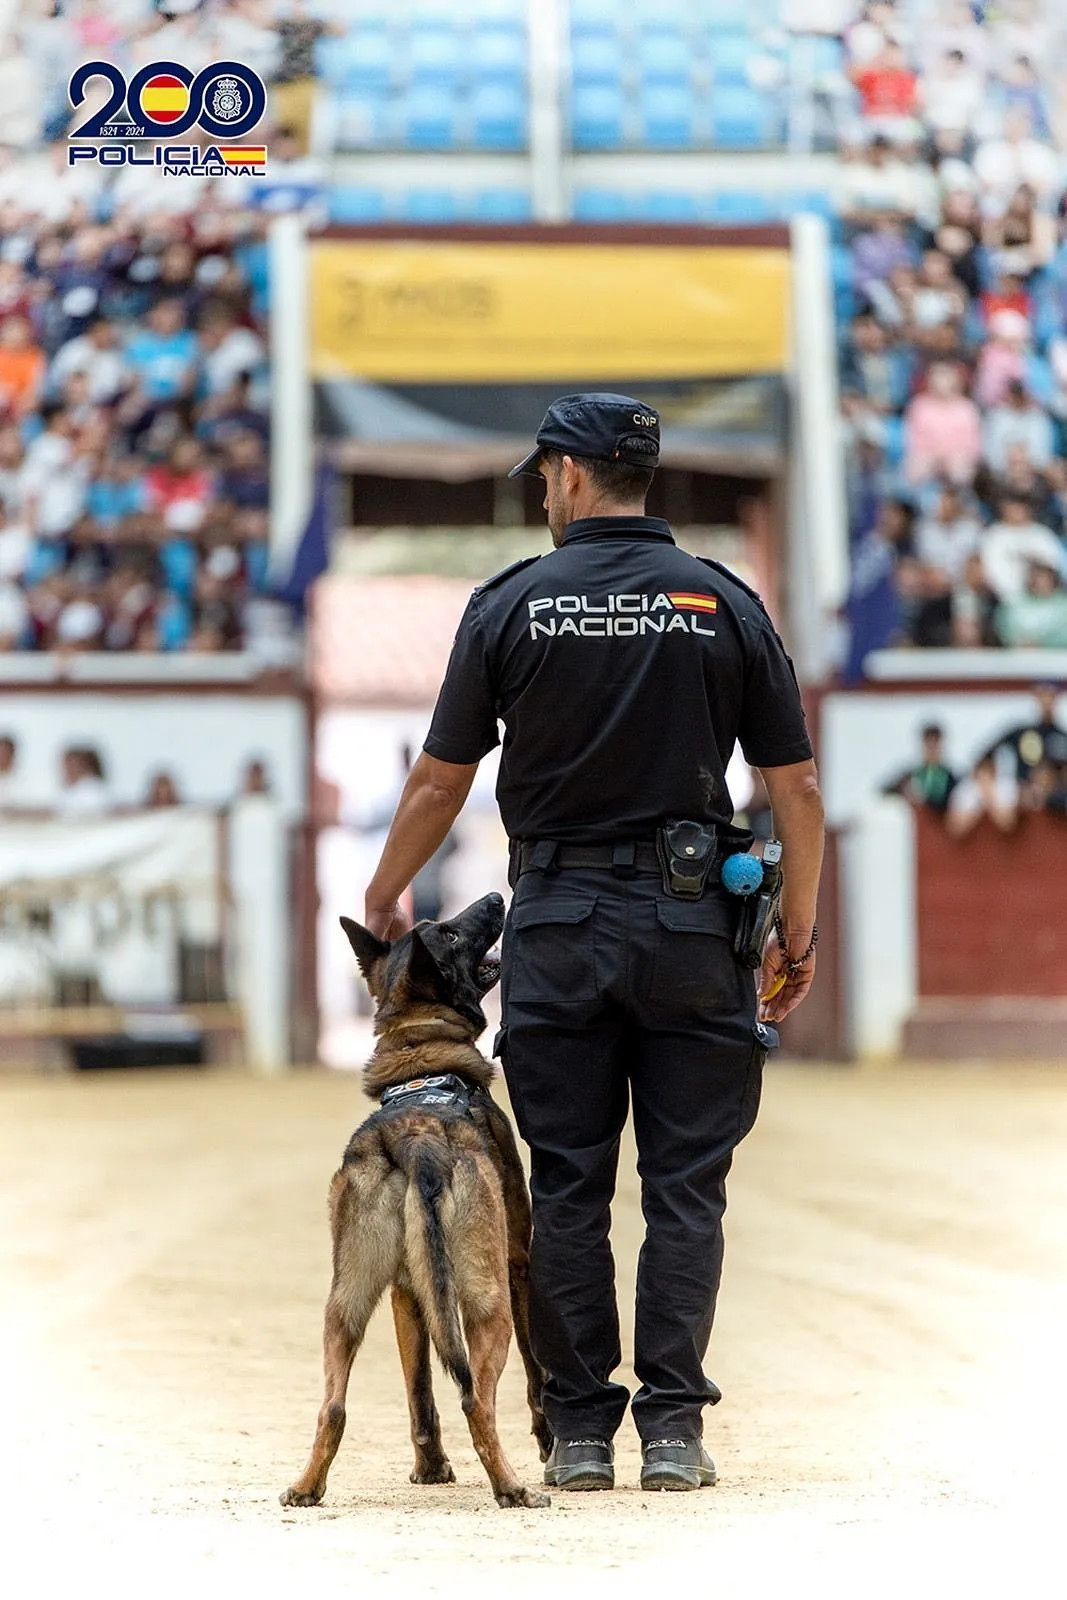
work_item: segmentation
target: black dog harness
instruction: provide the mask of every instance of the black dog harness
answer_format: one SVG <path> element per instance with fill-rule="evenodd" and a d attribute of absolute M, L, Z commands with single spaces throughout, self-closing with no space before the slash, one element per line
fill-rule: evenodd
<path fill-rule="evenodd" d="M 473 1086 L 458 1075 L 452 1073 L 417 1078 L 386 1088 L 381 1095 L 379 1115 L 385 1113 L 423 1109 L 463 1116 L 469 1114 Z"/>

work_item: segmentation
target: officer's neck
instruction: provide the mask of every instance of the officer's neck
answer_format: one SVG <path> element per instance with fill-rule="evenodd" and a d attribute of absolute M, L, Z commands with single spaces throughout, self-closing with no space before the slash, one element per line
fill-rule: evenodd
<path fill-rule="evenodd" d="M 621 501 L 584 487 L 574 497 L 568 509 L 567 525 L 591 518 L 614 518 L 627 519 L 642 518 L 647 514 L 644 501 Z M 557 544 L 561 543 L 566 530 L 563 528 L 556 540 Z"/>

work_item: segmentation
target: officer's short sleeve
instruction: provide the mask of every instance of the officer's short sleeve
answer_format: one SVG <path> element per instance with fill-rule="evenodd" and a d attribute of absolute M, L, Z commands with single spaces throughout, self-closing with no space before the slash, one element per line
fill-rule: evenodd
<path fill-rule="evenodd" d="M 476 599 L 472 597 L 461 619 L 424 747 L 425 752 L 440 760 L 459 765 L 475 764 L 499 742 L 495 704 L 485 630 Z"/>
<path fill-rule="evenodd" d="M 764 767 L 788 765 L 811 759 L 813 754 L 802 703 L 792 664 L 772 626 L 768 623 L 761 627 L 745 666 L 745 681 L 739 737 L 744 756 L 751 766 Z"/>

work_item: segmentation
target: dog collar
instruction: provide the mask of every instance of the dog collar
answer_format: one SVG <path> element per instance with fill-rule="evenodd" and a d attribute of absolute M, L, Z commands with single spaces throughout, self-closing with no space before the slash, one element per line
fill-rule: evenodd
<path fill-rule="evenodd" d="M 471 1085 L 457 1075 L 452 1073 L 415 1078 L 386 1088 L 379 1097 L 382 1109 L 394 1109 L 400 1106 L 406 1110 L 421 1106 L 437 1109 L 446 1107 L 465 1112 L 470 1108 Z"/>

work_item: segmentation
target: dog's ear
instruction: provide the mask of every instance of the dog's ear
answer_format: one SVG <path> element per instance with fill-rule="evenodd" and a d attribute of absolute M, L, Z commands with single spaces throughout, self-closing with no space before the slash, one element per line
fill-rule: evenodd
<path fill-rule="evenodd" d="M 417 930 L 412 930 L 407 955 L 405 970 L 412 998 L 436 999 L 441 997 L 443 975 L 433 956 Z"/>
<path fill-rule="evenodd" d="M 363 975 L 369 981 L 372 970 L 377 961 L 387 953 L 390 948 L 389 942 L 380 940 L 360 924 L 349 918 L 343 916 L 338 920 L 347 936 Z"/>

